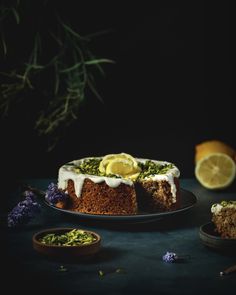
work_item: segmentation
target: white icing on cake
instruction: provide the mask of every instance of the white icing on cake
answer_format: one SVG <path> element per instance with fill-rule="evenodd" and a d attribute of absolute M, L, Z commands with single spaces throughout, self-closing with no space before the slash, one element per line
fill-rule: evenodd
<path fill-rule="evenodd" d="M 67 186 L 68 180 L 72 180 L 74 182 L 75 192 L 77 197 L 80 197 L 83 185 L 85 179 L 89 179 L 95 183 L 100 183 L 104 181 L 109 186 L 113 188 L 117 187 L 122 183 L 130 186 L 134 185 L 133 181 L 126 179 L 92 175 L 77 173 L 75 170 L 75 166 L 79 166 L 84 161 L 91 158 L 85 158 L 79 160 L 75 160 L 64 165 L 59 169 L 58 182 L 58 188 L 63 189 L 61 190 L 66 190 Z M 144 178 L 143 180 L 148 181 L 148 180 L 157 181 L 167 181 L 170 185 L 174 204 L 176 201 L 176 187 L 174 182 L 174 178 L 180 176 L 180 170 L 174 165 L 173 168 L 169 169 L 167 173 L 163 174 L 158 174 Z M 163 165 L 170 164 L 169 162 L 146 159 L 137 158 L 136 160 L 139 162 L 144 163 L 147 161 L 151 161 L 157 164 Z"/>
<path fill-rule="evenodd" d="M 122 183 L 132 186 L 133 184 L 134 183 L 130 180 L 125 179 L 121 178 L 116 178 L 101 176 L 82 174 L 77 173 L 74 171 L 75 165 L 77 166 L 83 162 L 85 160 L 90 158 L 86 158 L 79 160 L 75 160 L 69 163 L 64 165 L 59 169 L 58 184 L 58 188 L 65 190 L 67 187 L 68 180 L 72 180 L 74 182 L 75 192 L 78 198 L 79 197 L 80 197 L 84 181 L 86 178 L 89 179 L 95 183 L 100 183 L 104 181 L 109 186 L 113 188 L 119 187 L 118 186 Z M 70 164 L 74 164 L 74 165 L 70 165 Z"/>
<path fill-rule="evenodd" d="M 144 178 L 144 180 L 161 181 L 166 181 L 170 184 L 172 196 L 173 198 L 173 203 L 177 202 L 176 197 L 176 191 L 177 193 L 175 182 L 174 184 L 174 180 L 175 176 L 177 179 L 180 175 L 180 172 L 178 168 L 174 165 L 174 167 L 168 170 L 168 172 L 164 174 L 158 174 Z M 137 159 L 138 163 L 139 162 L 145 163 L 147 161 L 151 161 L 157 164 L 162 165 L 170 164 L 170 163 L 165 161 L 161 161 L 146 159 Z"/>
<path fill-rule="evenodd" d="M 221 203 L 219 203 L 213 204 L 211 208 L 211 212 L 216 215 L 219 215 L 222 210 L 222 209 L 227 208 L 235 208 L 236 210 L 236 201 L 228 201 L 230 202 L 225 201 Z"/>

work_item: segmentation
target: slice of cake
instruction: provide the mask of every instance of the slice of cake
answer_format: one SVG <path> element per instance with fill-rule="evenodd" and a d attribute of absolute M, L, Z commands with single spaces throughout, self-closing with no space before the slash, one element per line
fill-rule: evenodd
<path fill-rule="evenodd" d="M 236 239 L 236 201 L 222 201 L 221 203 L 217 203 L 212 205 L 211 209 L 212 215 L 212 221 L 214 224 L 216 228 L 216 232 L 219 233 L 222 238 L 229 238 Z"/>
<path fill-rule="evenodd" d="M 179 170 L 174 164 L 167 162 L 145 159 L 135 158 L 128 154 L 124 153 L 118 154 L 110 154 L 103 157 L 92 157 L 75 160 L 64 165 L 59 169 L 58 184 L 58 188 L 68 193 L 69 199 L 62 205 L 60 202 L 59 206 L 68 209 L 80 212 L 94 214 L 125 215 L 131 215 L 139 213 L 140 211 L 157 212 L 169 211 L 177 209 L 180 205 L 179 180 Z"/>
<path fill-rule="evenodd" d="M 174 211 L 180 207 L 180 194 L 179 179 L 178 179 L 180 172 L 174 164 L 167 162 L 151 160 L 143 159 L 138 159 L 141 171 L 136 181 L 137 193 L 139 204 L 139 208 L 145 211 L 152 212 Z"/>

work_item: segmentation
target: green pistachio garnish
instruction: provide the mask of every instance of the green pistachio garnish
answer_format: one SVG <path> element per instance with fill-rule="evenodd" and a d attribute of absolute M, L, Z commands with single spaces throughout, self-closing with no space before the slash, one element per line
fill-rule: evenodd
<path fill-rule="evenodd" d="M 236 205 L 236 201 L 224 201 L 226 200 L 222 201 L 221 202 L 220 204 L 224 207 L 226 207 L 228 205 Z"/>
<path fill-rule="evenodd" d="M 139 163 L 140 168 L 141 166 L 141 171 L 139 175 L 138 180 L 139 180 L 156 175 L 157 174 L 164 174 L 174 167 L 175 166 L 171 163 L 165 164 L 159 164 L 149 160 L 144 163 Z"/>
<path fill-rule="evenodd" d="M 114 174 L 105 174 L 104 172 L 100 172 L 99 167 L 100 163 L 102 160 L 102 158 L 91 158 L 84 160 L 80 165 L 76 166 L 75 165 L 74 171 L 79 174 L 84 174 L 100 176 L 111 177 L 116 178 L 120 178 L 120 177 Z M 171 163 L 165 164 L 158 164 L 150 160 L 149 160 L 144 163 L 140 163 L 140 161 L 138 164 L 141 169 L 141 171 L 137 179 L 138 180 L 144 179 L 144 178 L 156 175 L 157 174 L 164 174 L 174 167 L 175 166 Z"/>
<path fill-rule="evenodd" d="M 90 244 L 96 240 L 96 238 L 91 234 L 85 231 L 76 229 L 74 229 L 70 231 L 60 235 L 53 233 L 48 234 L 41 238 L 40 241 L 41 243 L 49 245 L 64 246 L 76 246 Z"/>
<path fill-rule="evenodd" d="M 114 271 L 117 273 L 125 273 L 126 271 L 122 268 L 118 268 Z"/>
<path fill-rule="evenodd" d="M 107 174 L 100 172 L 99 167 L 100 163 L 102 160 L 102 158 L 92 158 L 82 161 L 84 162 L 74 168 L 74 171 L 79 174 L 86 174 L 90 175 L 103 176 L 109 177 L 120 178 L 116 175 L 112 174 Z"/>
<path fill-rule="evenodd" d="M 101 270 L 98 271 L 99 276 L 102 276 L 100 277 L 104 276 L 104 272 Z"/>
<path fill-rule="evenodd" d="M 99 165 L 102 159 L 100 158 L 91 158 L 83 161 L 80 165 L 76 166 L 75 171 L 78 173 L 93 175 L 99 175 L 101 174 L 98 168 L 99 168 Z"/>
<path fill-rule="evenodd" d="M 105 271 L 103 270 L 99 270 L 98 273 L 100 277 L 102 277 L 106 275 L 111 274 L 117 273 L 122 274 L 123 272 L 123 274 L 127 272 L 122 268 L 118 268 L 116 269 L 109 269 Z"/>
<path fill-rule="evenodd" d="M 64 272 L 67 271 L 67 267 L 66 269 L 63 265 L 60 265 L 59 270 L 60 272 Z"/>

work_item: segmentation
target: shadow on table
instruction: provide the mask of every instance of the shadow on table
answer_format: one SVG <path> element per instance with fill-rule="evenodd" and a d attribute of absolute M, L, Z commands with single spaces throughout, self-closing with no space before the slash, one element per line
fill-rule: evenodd
<path fill-rule="evenodd" d="M 222 256 L 229 257 L 231 257 L 235 259 L 236 257 L 236 253 L 235 248 L 225 250 L 223 249 L 215 249 L 211 247 L 205 246 L 205 247 L 209 252 L 210 253 L 216 253 Z"/>
<path fill-rule="evenodd" d="M 79 257 L 71 256 L 65 256 L 67 255 L 57 257 L 49 256 L 48 257 L 42 254 L 38 253 L 38 255 L 42 256 L 48 260 L 49 261 L 55 261 L 59 263 L 81 264 L 85 263 L 86 264 L 97 264 L 114 260 L 115 259 L 119 259 L 128 252 L 128 250 L 113 248 L 115 247 L 106 247 L 102 246 L 100 251 L 94 254 L 85 256 L 77 256 Z"/>
<path fill-rule="evenodd" d="M 97 228 L 102 228 L 109 229 L 117 231 L 136 232 L 144 232 L 161 231 L 159 232 L 170 230 L 178 230 L 180 229 L 197 227 L 205 222 L 209 221 L 206 215 L 203 219 L 200 215 L 195 208 L 187 212 L 182 212 L 177 215 L 166 216 L 162 218 L 156 219 L 150 219 L 147 221 L 137 221 L 139 222 L 125 221 L 121 220 L 119 221 L 107 220 L 109 221 L 99 220 L 94 220 L 79 218 L 76 216 L 67 215 L 63 215 L 63 218 L 66 222 L 75 224 L 75 220 L 80 226 L 83 226 Z"/>

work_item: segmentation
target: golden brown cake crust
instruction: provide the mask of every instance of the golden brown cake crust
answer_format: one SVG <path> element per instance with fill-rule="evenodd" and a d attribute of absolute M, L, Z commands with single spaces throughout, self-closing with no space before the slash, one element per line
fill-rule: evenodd
<path fill-rule="evenodd" d="M 133 215 L 137 213 L 137 207 L 136 194 L 133 186 L 126 185 L 122 183 L 117 187 L 113 188 L 109 186 L 104 182 L 99 183 L 95 183 L 89 179 L 85 179 L 80 197 L 75 196 L 74 184 L 72 180 L 68 181 L 68 185 L 67 189 L 68 193 L 71 198 L 71 209 L 84 213 L 94 214 L 129 215 Z"/>
<path fill-rule="evenodd" d="M 213 214 L 212 218 L 212 222 L 214 223 L 216 227 L 216 231 L 219 233 L 222 238 L 231 238 L 236 239 L 236 209 L 234 208 L 222 208 L 222 209 L 219 214 Z"/>
<path fill-rule="evenodd" d="M 139 182 L 132 186 L 121 183 L 118 187 L 114 188 L 108 186 L 105 182 L 95 183 L 87 177 L 84 181 L 81 196 L 77 197 L 74 187 L 74 183 L 72 180 L 68 180 L 67 186 L 67 190 L 69 197 L 66 204 L 58 203 L 56 207 L 77 211 L 83 213 L 109 215 L 132 215 L 143 212 L 159 212 L 172 211 L 178 209 L 181 203 L 180 196 L 180 192 L 179 179 L 174 177 L 174 181 L 176 189 L 176 200 L 175 202 L 171 192 L 171 185 L 166 181 L 153 181 L 151 180 Z"/>
<path fill-rule="evenodd" d="M 138 201 L 143 210 L 151 212 L 159 212 L 172 211 L 178 209 L 180 206 L 181 201 L 180 200 L 180 189 L 179 182 L 178 178 L 174 178 L 174 181 L 176 189 L 176 200 L 175 202 L 171 192 L 171 187 L 169 183 L 165 180 L 161 181 L 156 181 L 148 180 L 138 183 L 139 189 L 138 187 L 139 195 Z"/>

